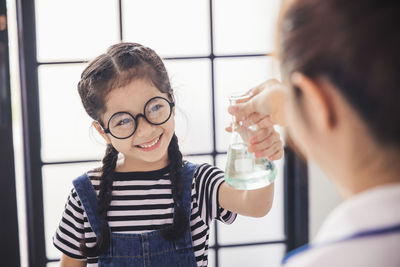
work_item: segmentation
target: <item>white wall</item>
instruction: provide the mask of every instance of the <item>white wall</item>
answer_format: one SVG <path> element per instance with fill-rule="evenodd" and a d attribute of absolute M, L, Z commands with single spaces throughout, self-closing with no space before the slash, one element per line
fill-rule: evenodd
<path fill-rule="evenodd" d="M 321 225 L 327 216 L 342 200 L 338 193 L 335 189 L 332 183 L 323 172 L 317 165 L 311 162 L 308 166 L 309 170 L 309 193 L 310 231 L 309 237 L 311 241 L 317 233 Z"/>

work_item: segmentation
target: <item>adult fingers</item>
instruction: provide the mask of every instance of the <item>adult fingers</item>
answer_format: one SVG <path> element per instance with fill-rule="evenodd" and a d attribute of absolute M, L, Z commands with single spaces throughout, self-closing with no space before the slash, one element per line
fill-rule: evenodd
<path fill-rule="evenodd" d="M 228 113 L 229 113 L 234 116 L 239 120 L 243 120 L 251 114 L 256 112 L 253 98 L 248 101 L 243 103 L 238 103 L 234 105 L 228 107 Z"/>

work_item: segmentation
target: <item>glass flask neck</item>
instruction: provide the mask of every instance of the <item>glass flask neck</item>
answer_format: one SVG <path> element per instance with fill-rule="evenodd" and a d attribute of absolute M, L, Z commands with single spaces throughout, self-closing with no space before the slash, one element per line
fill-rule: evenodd
<path fill-rule="evenodd" d="M 230 144 L 243 144 L 247 146 L 249 145 L 249 134 L 248 129 L 240 125 L 237 121 L 238 121 L 236 117 L 232 115 L 232 131 Z M 231 106 L 236 104 L 239 103 L 243 102 L 249 98 L 250 98 L 250 96 L 246 94 L 240 94 L 236 95 L 232 95 L 229 97 L 229 101 Z"/>

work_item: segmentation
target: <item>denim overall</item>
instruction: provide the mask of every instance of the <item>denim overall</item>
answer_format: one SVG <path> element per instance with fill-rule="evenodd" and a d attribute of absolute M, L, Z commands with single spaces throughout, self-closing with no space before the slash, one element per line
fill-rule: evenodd
<path fill-rule="evenodd" d="M 145 267 L 149 266 L 176 267 L 180 266 L 184 267 L 197 266 L 194 254 L 190 229 L 189 225 L 183 237 L 176 241 L 168 241 L 163 238 L 160 230 L 139 234 L 132 234 L 110 233 L 111 240 L 108 252 L 99 256 L 98 262 L 98 266 L 141 266 Z M 77 193 L 85 210 L 90 224 L 97 237 L 100 234 L 101 224 L 97 214 L 97 195 L 86 173 L 73 181 L 74 186 Z M 191 205 L 191 187 L 193 175 L 197 165 L 187 162 L 184 167 L 183 172 L 184 176 L 183 205 L 185 212 L 190 223 Z"/>

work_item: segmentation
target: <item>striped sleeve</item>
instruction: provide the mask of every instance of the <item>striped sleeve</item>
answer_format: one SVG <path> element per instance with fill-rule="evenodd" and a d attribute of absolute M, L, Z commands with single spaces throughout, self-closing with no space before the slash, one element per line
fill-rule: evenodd
<path fill-rule="evenodd" d="M 72 258 L 86 260 L 86 259 L 81 253 L 79 249 L 80 242 L 84 237 L 84 213 L 83 208 L 74 189 L 72 189 L 67 201 L 65 205 L 65 209 L 60 223 L 53 238 L 53 245 L 57 248 L 63 253 Z"/>
<path fill-rule="evenodd" d="M 197 169 L 194 175 L 195 179 L 195 187 L 198 206 L 201 218 L 205 223 L 209 226 L 212 220 L 216 219 L 230 225 L 234 221 L 236 217 L 236 213 L 229 211 L 225 209 L 220 206 L 218 200 L 218 196 L 219 188 L 224 181 L 224 172 L 218 168 L 214 166 L 207 164 L 201 164 Z"/>

